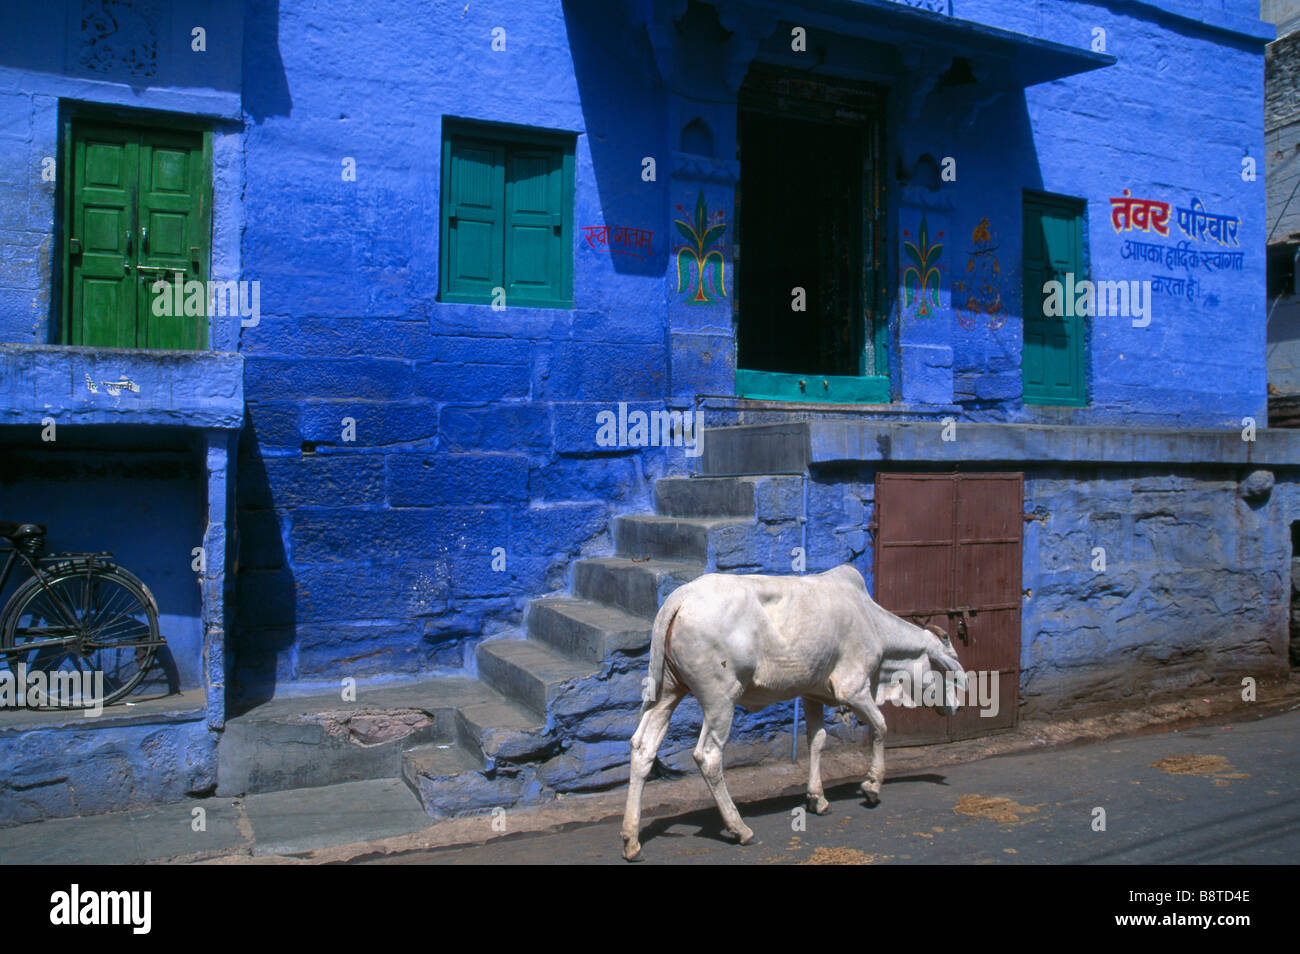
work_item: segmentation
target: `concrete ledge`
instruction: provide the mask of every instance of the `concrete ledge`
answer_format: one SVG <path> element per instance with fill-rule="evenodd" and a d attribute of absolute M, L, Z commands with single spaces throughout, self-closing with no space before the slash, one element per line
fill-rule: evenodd
<path fill-rule="evenodd" d="M 800 473 L 809 467 L 857 462 L 902 463 L 1072 463 L 1106 465 L 1159 464 L 1300 467 L 1300 430 L 1259 429 L 1253 442 L 1243 441 L 1241 430 L 1103 427 L 985 423 L 956 423 L 950 442 L 943 440 L 944 425 L 939 422 L 914 422 L 827 420 L 711 429 L 705 431 L 701 473 L 710 475 L 777 473 Z"/>
<path fill-rule="evenodd" d="M 243 421 L 243 356 L 232 352 L 119 349 L 48 345 L 0 344 L 0 425 L 38 425 L 47 417 L 62 425 L 111 424 L 143 424 L 237 430 Z"/>
<path fill-rule="evenodd" d="M 37 729 L 80 732 L 134 725 L 158 725 L 201 721 L 206 713 L 206 692 L 200 688 L 168 695 L 133 698 L 130 704 L 120 704 L 105 708 L 100 716 L 87 716 L 82 710 L 0 709 L 0 738 L 19 737 Z"/>

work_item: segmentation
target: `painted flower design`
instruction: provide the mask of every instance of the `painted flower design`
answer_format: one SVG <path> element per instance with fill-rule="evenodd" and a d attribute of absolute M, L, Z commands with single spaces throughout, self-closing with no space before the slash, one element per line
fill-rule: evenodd
<path fill-rule="evenodd" d="M 943 247 L 942 242 L 931 243 L 927 220 L 923 215 L 917 242 L 910 241 L 910 234 L 904 230 L 903 250 L 912 263 L 905 268 L 903 274 L 903 289 L 904 307 L 908 308 L 919 302 L 918 316 L 929 316 L 940 308 L 939 294 L 940 270 L 938 263 Z M 941 239 L 944 232 L 939 232 L 935 238 Z"/>
<path fill-rule="evenodd" d="M 709 216 L 701 189 L 698 196 L 692 220 L 678 219 L 674 221 L 677 229 L 687 242 L 675 249 L 679 293 L 687 291 L 687 304 L 713 304 L 725 298 L 725 260 L 720 247 L 714 247 L 726 230 L 723 211 L 716 211 Z M 685 213 L 679 204 L 677 210 Z"/>

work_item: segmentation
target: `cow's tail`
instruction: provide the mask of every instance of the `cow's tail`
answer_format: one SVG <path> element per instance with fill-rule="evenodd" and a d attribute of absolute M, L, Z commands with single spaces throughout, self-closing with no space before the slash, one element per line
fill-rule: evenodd
<path fill-rule="evenodd" d="M 667 598 L 657 614 L 653 625 L 650 650 L 649 673 L 645 683 L 642 695 L 642 712 L 650 709 L 659 698 L 663 690 L 664 672 L 667 645 L 670 638 L 673 626 L 684 599 L 680 587 Z"/>
<path fill-rule="evenodd" d="M 652 628 L 649 673 L 643 685 L 642 700 L 642 714 L 653 707 L 662 694 L 666 661 L 666 652 L 676 618 L 684 599 L 680 587 L 667 598 L 657 614 Z M 677 779 L 685 775 L 682 771 L 671 768 L 660 760 L 656 753 L 651 770 L 651 778 Z"/>

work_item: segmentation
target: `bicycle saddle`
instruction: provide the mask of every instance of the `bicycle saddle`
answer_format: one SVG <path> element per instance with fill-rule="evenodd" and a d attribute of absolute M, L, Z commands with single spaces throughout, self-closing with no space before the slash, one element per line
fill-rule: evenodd
<path fill-rule="evenodd" d="M 19 523 L 0 521 L 0 536 L 15 542 L 28 536 L 45 536 L 46 530 L 43 525 L 31 523 Z"/>

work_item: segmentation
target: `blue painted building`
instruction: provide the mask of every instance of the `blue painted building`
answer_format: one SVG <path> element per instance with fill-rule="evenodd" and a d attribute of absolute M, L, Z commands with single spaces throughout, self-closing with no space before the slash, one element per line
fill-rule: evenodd
<path fill-rule="evenodd" d="M 1284 674 L 1299 445 L 1266 425 L 1263 48 L 1274 35 L 1252 0 L 991 1 L 987 0 L 662 0 L 332 4 L 62 0 L 11 11 L 0 62 L 0 518 L 46 523 L 51 549 L 113 550 L 158 596 L 171 661 L 149 701 L 94 722 L 30 712 L 0 715 L 1 820 L 15 822 L 179 798 L 402 774 L 434 815 L 617 783 L 635 718 L 648 622 L 666 590 L 704 569 L 802 573 L 853 561 L 887 607 L 961 627 L 977 663 L 1004 674 L 1004 728 L 1016 719 Z M 736 730 L 759 754 L 789 720 L 788 707 L 748 718 Z M 985 731 L 979 720 L 913 731 L 927 741 Z M 680 716 L 668 750 L 690 748 L 690 716 Z M 202 286 L 202 306 L 180 308 L 191 281 Z M 1007 511 L 1002 526 L 965 519 Z"/>

